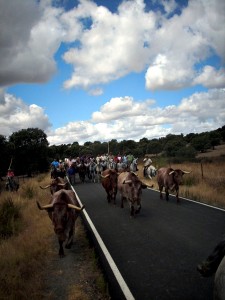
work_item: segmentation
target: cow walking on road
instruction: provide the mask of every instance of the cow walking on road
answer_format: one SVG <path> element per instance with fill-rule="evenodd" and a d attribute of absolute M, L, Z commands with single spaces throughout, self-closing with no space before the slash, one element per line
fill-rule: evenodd
<path fill-rule="evenodd" d="M 78 216 L 78 214 L 84 207 L 80 207 L 74 192 L 71 190 L 62 189 L 54 193 L 49 204 L 47 205 L 41 206 L 37 200 L 37 205 L 40 210 L 46 210 L 53 224 L 55 233 L 58 237 L 59 247 L 59 256 L 63 258 L 64 254 L 63 244 L 65 241 L 65 248 L 71 248 L 73 241 L 74 234 L 75 228 L 75 222 Z"/>
<path fill-rule="evenodd" d="M 176 191 L 176 195 L 177 203 L 180 201 L 179 198 L 179 185 L 182 184 L 183 180 L 183 175 L 185 174 L 189 174 L 190 172 L 185 171 L 178 169 L 175 170 L 171 168 L 163 168 L 165 167 L 158 169 L 157 177 L 158 187 L 159 185 L 160 196 L 161 200 L 163 198 L 162 193 L 163 187 L 165 187 L 166 199 L 168 202 L 169 198 L 169 190 L 173 192 L 174 190 Z"/>
<path fill-rule="evenodd" d="M 120 192 L 121 198 L 121 208 L 125 207 L 124 206 L 124 199 L 128 200 L 128 201 L 130 205 L 130 214 L 133 218 L 134 215 L 139 213 L 141 209 L 141 199 L 142 189 L 148 188 L 146 184 L 142 183 L 135 173 L 131 172 L 123 172 L 119 174 L 118 179 L 118 191 Z"/>
<path fill-rule="evenodd" d="M 107 194 L 107 199 L 108 203 L 112 202 L 115 204 L 116 204 L 117 186 L 117 179 L 118 175 L 116 170 L 112 169 L 106 169 L 106 170 L 102 172 L 101 176 L 102 178 L 101 183 Z"/>

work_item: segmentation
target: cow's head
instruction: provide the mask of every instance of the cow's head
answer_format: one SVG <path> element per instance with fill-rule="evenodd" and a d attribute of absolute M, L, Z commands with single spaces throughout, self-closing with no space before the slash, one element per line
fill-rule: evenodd
<path fill-rule="evenodd" d="M 65 188 L 67 184 L 68 183 L 62 183 L 60 179 L 58 178 L 60 177 L 55 177 L 57 178 L 52 179 L 51 183 L 48 185 L 44 187 L 40 186 L 41 189 L 45 189 L 50 188 L 51 194 L 53 194 L 59 190 Z"/>
<path fill-rule="evenodd" d="M 132 196 L 132 199 L 135 201 L 139 200 L 143 189 L 147 188 L 147 185 L 145 184 L 140 180 L 139 179 L 135 173 L 131 172 L 130 172 L 128 176 L 123 182 L 123 184 L 127 184 L 129 186 L 129 190 Z"/>
<path fill-rule="evenodd" d="M 173 176 L 174 182 L 174 183 L 178 185 L 182 185 L 183 181 L 183 175 L 185 174 L 189 174 L 190 172 L 185 171 L 178 169 L 174 170 L 173 170 L 168 174 L 171 176 Z"/>
<path fill-rule="evenodd" d="M 74 211 L 79 212 L 83 210 L 85 206 L 79 207 L 77 206 L 72 204 L 62 203 L 49 204 L 47 205 L 41 206 L 37 200 L 37 205 L 40 210 L 46 210 L 48 213 L 51 219 L 54 226 L 54 230 L 57 235 L 58 235 L 60 240 L 64 240 L 65 237 L 63 233 L 65 228 L 69 221 L 70 222 L 74 222 Z"/>

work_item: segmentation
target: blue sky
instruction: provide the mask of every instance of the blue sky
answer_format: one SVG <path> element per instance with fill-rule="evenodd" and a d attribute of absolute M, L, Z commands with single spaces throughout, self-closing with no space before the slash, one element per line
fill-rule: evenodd
<path fill-rule="evenodd" d="M 16 0 L 0 1 L 0 128 L 0 134 L 7 136 L 18 130 L 34 127 L 44 130 L 51 145 L 69 144 L 76 141 L 82 144 L 87 141 L 132 140 L 138 141 L 144 137 L 149 139 L 158 138 L 171 134 L 180 134 L 197 133 L 213 130 L 225 125 L 225 27 L 220 25 L 225 23 L 225 2 L 218 0 L 198 0 L 186 1 L 164 0 L 97 1 L 83 0 L 79 1 L 65 0 Z"/>

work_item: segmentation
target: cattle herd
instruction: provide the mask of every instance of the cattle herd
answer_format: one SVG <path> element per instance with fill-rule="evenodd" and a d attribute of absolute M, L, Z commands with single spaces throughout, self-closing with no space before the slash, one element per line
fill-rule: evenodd
<path fill-rule="evenodd" d="M 130 164 L 118 167 L 118 163 L 111 161 L 108 165 L 101 161 L 90 160 L 88 167 L 82 161 L 78 166 L 77 162 L 73 162 L 69 165 L 67 160 L 64 161 L 65 171 L 61 178 L 57 172 L 51 172 L 51 182 L 45 187 L 40 186 L 41 190 L 49 188 L 51 194 L 49 203 L 45 205 L 41 205 L 37 201 L 37 205 L 40 210 L 46 210 L 53 224 L 55 233 L 58 237 L 59 249 L 59 256 L 63 258 L 64 254 L 63 243 L 65 243 L 65 248 L 70 248 L 73 242 L 75 226 L 75 222 L 79 214 L 84 208 L 84 206 L 80 207 L 75 194 L 70 188 L 70 184 L 75 185 L 75 174 L 78 173 L 80 181 L 83 183 L 88 180 L 94 182 L 99 182 L 106 192 L 107 202 L 115 205 L 117 193 L 121 196 L 121 208 L 124 208 L 124 200 L 128 201 L 130 208 L 130 216 L 133 217 L 141 211 L 141 199 L 142 189 L 150 188 L 154 185 L 150 186 L 142 182 L 137 173 L 137 167 L 135 172 L 133 171 L 134 165 L 131 167 L 134 158 Z M 183 175 L 191 172 L 164 167 L 157 169 L 150 164 L 150 165 L 144 165 L 143 174 L 146 178 L 150 178 L 147 171 L 151 165 L 154 171 L 150 176 L 157 176 L 157 181 L 161 199 L 163 198 L 162 193 L 164 187 L 165 190 L 165 197 L 168 202 L 169 198 L 169 191 L 176 192 L 177 203 L 180 203 L 179 194 L 179 185 L 182 184 Z M 225 277 L 224 272 L 220 272 L 218 267 L 216 279 L 219 283 L 221 276 L 225 284 Z M 217 267 L 223 258 L 225 253 L 225 244 L 218 260 L 216 254 L 217 263 Z M 202 275 L 207 276 L 203 265 L 198 265 L 198 270 Z M 64 178 L 66 175 L 69 182 Z M 74 173 L 70 172 L 72 167 Z M 222 260 L 223 264 L 225 264 L 225 260 Z M 216 299 L 225 299 L 219 297 Z M 94 175 L 95 180 L 92 179 Z"/>
<path fill-rule="evenodd" d="M 54 226 L 54 231 L 58 237 L 59 247 L 59 253 L 60 257 L 64 256 L 63 244 L 65 241 L 65 247 L 68 248 L 72 245 L 73 239 L 73 235 L 75 228 L 75 222 L 79 213 L 84 207 L 80 207 L 75 194 L 70 188 L 70 184 L 74 186 L 75 182 L 76 173 L 78 173 L 80 182 L 84 183 L 86 180 L 92 181 L 93 176 L 98 175 L 98 181 L 105 190 L 108 203 L 116 204 L 117 191 L 120 195 L 121 201 L 121 208 L 124 208 L 124 201 L 128 201 L 130 208 L 130 216 L 133 217 L 141 211 L 141 199 L 142 189 L 149 187 L 153 187 L 142 182 L 137 175 L 137 158 L 133 158 L 129 163 L 120 162 L 113 160 L 108 160 L 108 165 L 103 159 L 89 159 L 89 162 L 80 160 L 70 161 L 66 159 L 62 166 L 58 171 L 55 167 L 51 169 L 51 179 L 49 184 L 45 186 L 40 186 L 41 189 L 50 189 L 51 194 L 49 203 L 42 206 L 37 202 L 38 209 L 46 210 Z M 157 177 L 160 193 L 160 198 L 162 198 L 162 190 L 165 186 L 166 198 L 168 201 L 169 190 L 176 190 L 177 201 L 179 201 L 178 193 L 179 189 L 179 185 L 182 181 L 182 176 L 187 172 L 180 170 L 174 170 L 170 168 L 160 168 L 157 173 Z M 150 165 L 145 163 L 146 175 Z M 155 173 L 151 175 L 156 176 L 156 168 Z M 73 174 L 71 168 L 75 170 Z M 123 164 L 118 167 L 119 163 Z"/>

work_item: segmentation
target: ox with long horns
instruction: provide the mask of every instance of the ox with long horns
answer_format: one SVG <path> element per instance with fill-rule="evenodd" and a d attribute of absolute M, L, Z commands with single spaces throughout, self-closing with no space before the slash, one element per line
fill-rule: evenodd
<path fill-rule="evenodd" d="M 102 180 L 101 181 L 102 185 L 106 192 L 107 196 L 108 203 L 112 202 L 115 204 L 116 204 L 117 186 L 117 179 L 118 175 L 116 170 L 112 169 L 107 169 L 103 171 L 101 175 Z"/>
<path fill-rule="evenodd" d="M 142 182 L 134 172 L 123 172 L 119 174 L 118 179 L 118 191 L 120 192 L 121 198 L 121 208 L 125 207 L 124 206 L 124 199 L 128 200 L 130 205 L 130 215 L 133 216 L 141 211 L 141 199 L 142 189 L 144 189 L 148 187 L 147 185 Z"/>
<path fill-rule="evenodd" d="M 55 233 L 58 237 L 59 247 L 59 256 L 63 258 L 64 254 L 63 244 L 65 241 L 65 248 L 69 249 L 72 246 L 75 228 L 75 222 L 77 218 L 80 211 L 83 210 L 84 206 L 80 207 L 75 194 L 72 190 L 66 190 L 62 189 L 54 193 L 49 204 L 41 206 L 37 200 L 37 205 L 40 210 L 46 210 L 53 224 Z"/>
<path fill-rule="evenodd" d="M 49 185 L 48 185 L 44 187 L 40 186 L 41 189 L 46 189 L 50 188 L 50 191 L 52 195 L 56 192 L 62 189 L 66 189 L 68 185 L 68 183 L 64 181 L 64 179 L 60 177 L 55 177 L 57 178 L 52 179 Z"/>
<path fill-rule="evenodd" d="M 180 201 L 179 198 L 179 184 L 180 186 L 183 182 L 183 175 L 185 174 L 189 174 L 190 172 L 185 171 L 178 169 L 175 170 L 171 168 L 165 168 L 163 167 L 158 170 L 157 176 L 157 180 L 159 188 L 160 194 L 160 199 L 162 199 L 163 198 L 162 193 L 163 187 L 165 187 L 166 200 L 168 201 L 169 199 L 169 190 L 173 192 L 174 191 L 176 191 L 176 195 L 177 203 Z"/>

